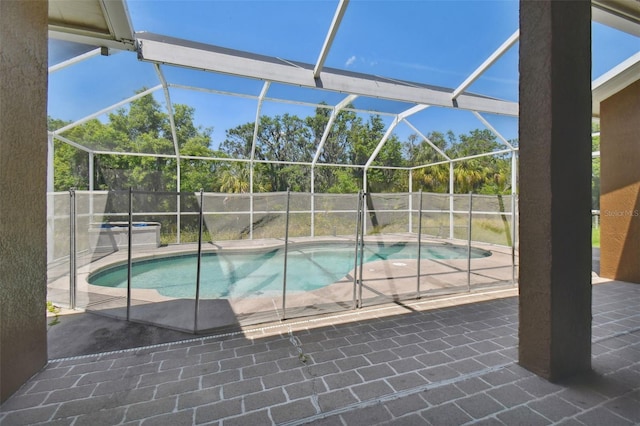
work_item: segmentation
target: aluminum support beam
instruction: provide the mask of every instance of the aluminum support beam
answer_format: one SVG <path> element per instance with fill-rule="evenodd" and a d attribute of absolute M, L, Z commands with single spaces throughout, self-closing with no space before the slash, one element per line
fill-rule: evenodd
<path fill-rule="evenodd" d="M 489 68 L 519 40 L 519 30 L 517 30 L 495 51 L 459 86 L 454 91 L 452 95 L 452 99 L 455 100 Z"/>
<path fill-rule="evenodd" d="M 349 4 L 349 0 L 341 0 L 335 14 L 328 33 L 313 71 L 314 78 L 319 78 L 321 72 L 330 49 L 343 17 Z"/>
<path fill-rule="evenodd" d="M 502 141 L 502 143 L 512 150 L 515 149 L 513 145 L 506 140 L 483 116 L 479 113 L 475 111 L 471 112 L 493 133 L 497 136 L 496 137 Z"/>
<path fill-rule="evenodd" d="M 282 60 L 277 58 L 260 55 L 148 33 L 137 33 L 138 57 L 143 61 L 163 63 L 190 68 L 221 73 L 310 88 L 315 88 L 411 103 L 479 111 L 511 116 L 518 116 L 518 103 L 476 95 L 462 94 L 454 101 L 451 97 L 451 89 L 389 80 L 375 76 L 331 69 L 324 69 L 321 78 L 313 79 L 312 65 Z"/>
<path fill-rule="evenodd" d="M 355 95 L 349 95 L 333 108 L 331 115 L 323 133 L 323 135 L 317 149 L 313 159 L 312 164 L 315 165 L 318 160 L 322 150 L 330 132 L 332 126 L 336 119 L 339 112 L 347 105 L 358 97 Z"/>
<path fill-rule="evenodd" d="M 107 113 L 115 109 L 125 105 L 137 99 L 141 98 L 158 90 L 162 88 L 162 85 L 158 85 L 154 87 L 139 93 L 135 95 L 92 114 L 60 128 L 53 132 L 56 136 L 68 130 L 84 123 L 90 120 L 98 117 L 103 114 Z"/>
<path fill-rule="evenodd" d="M 413 107 L 397 115 L 397 116 L 391 124 L 384 135 L 365 165 L 365 171 L 369 169 L 382 148 L 388 139 L 391 135 L 396 126 L 403 120 L 409 116 L 412 115 L 429 107 L 429 105 L 417 105 Z"/>
<path fill-rule="evenodd" d="M 48 69 L 48 73 L 50 74 L 70 66 L 85 60 L 101 54 L 101 48 L 96 48 L 85 53 L 74 57 L 54 65 L 50 66 Z"/>

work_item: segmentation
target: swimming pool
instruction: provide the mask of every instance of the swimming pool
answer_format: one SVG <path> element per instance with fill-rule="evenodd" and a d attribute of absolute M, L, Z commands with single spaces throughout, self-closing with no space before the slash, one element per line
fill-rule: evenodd
<path fill-rule="evenodd" d="M 255 296 L 269 296 L 282 293 L 284 248 L 275 248 L 270 250 L 258 252 L 237 251 L 202 254 L 200 298 L 231 298 Z M 305 292 L 314 290 L 342 280 L 353 282 L 353 278 L 345 276 L 354 268 L 355 249 L 352 244 L 324 243 L 290 247 L 288 251 L 287 267 L 287 292 Z M 132 289 L 155 289 L 163 296 L 175 298 L 194 298 L 196 290 L 197 254 L 185 254 L 132 262 Z M 365 244 L 363 263 L 384 260 L 417 259 L 417 243 L 394 243 Z M 90 284 L 115 288 L 127 288 L 127 264 L 108 268 L 91 274 L 88 279 Z M 422 243 L 421 248 L 421 259 L 461 259 L 467 257 L 467 247 L 461 246 Z M 476 258 L 489 256 L 491 252 L 481 249 L 471 248 L 471 257 Z"/>

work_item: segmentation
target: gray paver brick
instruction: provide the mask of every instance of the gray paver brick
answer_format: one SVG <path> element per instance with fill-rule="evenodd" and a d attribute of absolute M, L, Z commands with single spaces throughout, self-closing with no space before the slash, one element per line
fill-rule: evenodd
<path fill-rule="evenodd" d="M 236 369 L 244 367 L 254 365 L 254 359 L 252 355 L 245 355 L 247 356 L 226 359 L 219 361 L 221 370 L 225 370 Z"/>
<path fill-rule="evenodd" d="M 447 366 L 453 369 L 463 375 L 468 374 L 473 372 L 477 372 L 481 371 L 486 368 L 484 365 L 478 362 L 473 359 L 467 359 L 447 364 Z"/>
<path fill-rule="evenodd" d="M 180 410 L 206 405 L 220 401 L 221 397 L 221 388 L 212 388 L 179 394 L 177 408 Z"/>
<path fill-rule="evenodd" d="M 454 378 L 459 376 L 459 373 L 454 370 L 446 365 L 442 365 L 433 367 L 420 370 L 417 372 L 431 382 L 439 382 L 445 380 Z"/>
<path fill-rule="evenodd" d="M 436 388 L 427 390 L 421 394 L 424 399 L 433 405 L 437 405 L 457 399 L 465 396 L 465 394 L 453 384 L 450 384 L 442 386 Z"/>
<path fill-rule="evenodd" d="M 76 376 L 74 377 L 66 377 L 50 379 L 42 380 L 38 380 L 29 387 L 26 393 L 30 394 L 51 391 L 59 389 L 63 389 L 68 388 L 74 385 L 78 381 L 78 377 Z"/>
<path fill-rule="evenodd" d="M 300 369 L 297 370 L 294 370 L 281 372 L 262 377 L 262 381 L 264 385 L 265 389 L 286 385 L 293 383 L 300 382 L 306 380 Z"/>
<path fill-rule="evenodd" d="M 242 398 L 234 398 L 236 399 L 226 400 L 196 408 L 195 419 L 196 424 L 208 423 L 228 417 L 234 416 L 242 413 Z"/>
<path fill-rule="evenodd" d="M 490 387 L 490 385 L 481 379 L 476 377 L 472 377 L 467 379 L 456 382 L 454 385 L 468 395 L 474 394 L 478 392 L 482 391 Z"/>
<path fill-rule="evenodd" d="M 106 410 L 102 410 L 81 416 L 79 416 L 73 424 L 76 426 L 111 426 L 115 424 L 119 424 L 124 418 L 126 407 L 117 407 L 115 408 Z"/>
<path fill-rule="evenodd" d="M 244 407 L 245 411 L 254 411 L 263 408 L 284 403 L 287 402 L 287 397 L 281 387 L 259 392 L 244 396 Z"/>
<path fill-rule="evenodd" d="M 31 394 L 26 394 L 26 395 L 17 393 L 3 403 L 1 407 L 0 414 L 0 420 L 3 413 L 6 412 L 38 406 L 49 396 L 49 392 L 41 392 L 43 393 Z"/>
<path fill-rule="evenodd" d="M 555 422 L 567 417 L 577 414 L 580 410 L 575 406 L 555 395 L 551 395 L 541 399 L 533 400 L 527 404 L 527 406 L 550 420 Z"/>
<path fill-rule="evenodd" d="M 95 361 L 90 363 L 78 365 L 71 368 L 71 369 L 67 374 L 67 376 L 76 376 L 98 371 L 99 372 L 106 370 L 110 368 L 114 362 L 113 360 L 105 360 L 103 361 Z"/>
<path fill-rule="evenodd" d="M 278 365 L 273 361 L 262 363 L 263 364 L 252 365 L 242 368 L 242 378 L 246 379 L 263 376 L 264 375 L 270 374 L 276 371 L 279 371 Z"/>
<path fill-rule="evenodd" d="M 188 379 L 165 383 L 157 386 L 155 398 L 162 398 L 162 397 L 180 394 L 187 392 L 194 391 L 199 389 L 199 385 L 200 379 L 196 377 Z"/>
<path fill-rule="evenodd" d="M 408 358 L 402 359 L 392 361 L 387 364 L 397 372 L 395 373 L 402 373 L 412 371 L 416 371 L 424 368 L 424 365 L 415 359 L 413 358 Z"/>
<path fill-rule="evenodd" d="M 316 378 L 302 382 L 291 384 L 284 387 L 284 389 L 288 396 L 290 400 L 297 399 L 324 392 L 327 390 L 325 385 L 321 378 L 317 377 Z"/>
<path fill-rule="evenodd" d="M 175 369 L 157 373 L 143 374 L 140 379 L 137 386 L 141 387 L 162 384 L 170 381 L 174 381 L 178 380 L 181 373 L 179 369 Z"/>
<path fill-rule="evenodd" d="M 420 415 L 428 421 L 432 425 L 458 425 L 466 423 L 473 419 L 467 414 L 453 403 L 448 403 L 440 406 L 430 408 L 420 412 Z"/>
<path fill-rule="evenodd" d="M 180 359 L 186 357 L 188 349 L 186 348 L 177 348 L 179 349 L 160 351 L 152 353 L 152 361 L 154 362 L 161 361 L 169 359 Z"/>
<path fill-rule="evenodd" d="M 262 382 L 260 378 L 254 378 L 250 379 L 244 380 L 238 382 L 234 382 L 223 385 L 223 397 L 227 399 L 242 395 L 245 395 L 263 390 Z"/>
<path fill-rule="evenodd" d="M 513 409 L 496 415 L 498 419 L 507 425 L 520 426 L 541 426 L 549 424 L 548 421 L 537 413 L 525 406 L 520 406 Z"/>
<path fill-rule="evenodd" d="M 335 365 L 342 371 L 347 371 L 355 369 L 361 367 L 370 365 L 369 361 L 365 357 L 361 355 L 356 355 L 358 356 L 354 356 L 347 358 L 341 359 L 334 361 Z"/>
<path fill-rule="evenodd" d="M 390 349 L 401 358 L 406 358 L 413 357 L 417 355 L 425 354 L 425 349 L 418 345 L 414 344 L 402 346 L 396 348 Z"/>
<path fill-rule="evenodd" d="M 87 398 L 92 395 L 97 386 L 95 383 L 88 385 L 66 389 L 57 390 L 50 393 L 45 402 L 45 404 L 59 403 L 73 400 Z"/>
<path fill-rule="evenodd" d="M 346 425 L 370 425 L 389 420 L 392 418 L 391 414 L 381 405 L 375 405 L 375 406 L 358 409 L 342 414 L 342 417 Z"/>
<path fill-rule="evenodd" d="M 2 425 L 28 425 L 43 422 L 47 422 L 52 416 L 58 406 L 47 406 L 45 407 L 38 407 L 23 411 L 16 411 L 8 413 L 2 420 Z"/>
<path fill-rule="evenodd" d="M 616 414 L 629 420 L 637 424 L 640 424 L 640 405 L 637 400 L 629 397 L 624 396 L 624 397 L 615 398 L 615 399 L 605 404 L 604 406 Z"/>
<path fill-rule="evenodd" d="M 501 411 L 504 407 L 488 395 L 480 393 L 457 400 L 455 403 L 467 413 L 475 419 L 479 419 Z"/>
<path fill-rule="evenodd" d="M 369 360 L 371 364 L 378 364 L 388 362 L 399 358 L 399 356 L 393 352 L 389 350 L 383 350 L 379 351 L 366 354 L 365 357 Z"/>
<path fill-rule="evenodd" d="M 362 401 L 376 398 L 394 393 L 394 390 L 383 380 L 379 380 L 377 381 L 369 382 L 362 384 L 353 386 L 351 389 L 354 394 Z"/>
<path fill-rule="evenodd" d="M 372 350 L 368 345 L 367 345 L 363 343 L 361 344 L 356 344 L 354 345 L 341 348 L 340 349 L 344 355 L 348 356 L 352 356 L 362 354 L 366 354 L 373 351 Z"/>
<path fill-rule="evenodd" d="M 289 421 L 301 419 L 312 416 L 316 414 L 316 409 L 309 399 L 303 399 L 276 406 L 270 407 L 270 413 L 273 420 L 277 425 Z"/>
<path fill-rule="evenodd" d="M 358 402 L 357 398 L 351 393 L 349 389 L 341 389 L 325 393 L 320 393 L 318 396 L 318 402 L 321 409 L 324 412 L 330 411 L 344 407 Z"/>
<path fill-rule="evenodd" d="M 141 425 L 166 426 L 183 426 L 192 425 L 193 423 L 194 414 L 193 410 L 185 410 L 172 413 L 165 414 L 145 419 L 142 421 Z"/>
<path fill-rule="evenodd" d="M 220 371 L 220 367 L 218 362 L 201 363 L 197 364 L 198 365 L 185 366 L 182 370 L 180 374 L 180 379 L 187 379 L 187 378 L 204 376 L 210 374 Z"/>
<path fill-rule="evenodd" d="M 339 349 L 332 349 L 328 350 L 311 354 L 311 356 L 314 362 L 318 363 L 345 358 L 345 354 Z"/>
<path fill-rule="evenodd" d="M 385 339 L 383 339 L 375 341 L 367 342 L 367 345 L 374 351 L 380 351 L 385 349 L 389 349 L 398 347 L 398 344 L 393 340 L 389 338 Z"/>
<path fill-rule="evenodd" d="M 379 365 L 374 365 L 360 368 L 355 371 L 362 376 L 365 381 L 370 381 L 381 378 L 395 375 L 394 370 L 386 364 L 377 364 Z"/>
<path fill-rule="evenodd" d="M 203 344 L 195 346 L 190 344 L 188 350 L 188 355 L 190 356 L 194 355 L 198 355 L 220 351 L 222 346 L 221 342 L 203 342 Z"/>
<path fill-rule="evenodd" d="M 325 350 L 338 348 L 344 346 L 348 345 L 349 343 L 347 339 L 343 337 L 337 337 L 339 338 L 334 338 L 326 340 L 319 342 L 320 344 Z"/>
<path fill-rule="evenodd" d="M 258 411 L 243 415 L 226 419 L 222 422 L 223 426 L 253 426 L 268 425 L 272 423 L 268 410 L 264 410 Z"/>
<path fill-rule="evenodd" d="M 489 390 L 487 393 L 489 395 L 501 404 L 508 408 L 521 404 L 525 403 L 530 400 L 531 400 L 532 396 L 524 391 L 520 388 L 512 384 L 507 385 Z"/>
<path fill-rule="evenodd" d="M 311 364 L 306 368 L 302 370 L 306 377 L 318 377 L 322 376 L 337 373 L 341 371 L 334 362 L 326 362 L 319 364 Z"/>
<path fill-rule="evenodd" d="M 120 405 L 124 405 L 123 397 L 124 393 L 122 394 L 112 394 L 65 402 L 57 406 L 57 410 L 54 418 L 67 417 L 86 414 L 105 409 L 113 408 Z"/>
<path fill-rule="evenodd" d="M 426 366 L 431 367 L 439 365 L 448 363 L 453 361 L 453 359 L 442 352 L 435 352 L 416 356 L 415 358 L 420 362 Z"/>
<path fill-rule="evenodd" d="M 617 415 L 611 411 L 604 407 L 597 407 L 575 417 L 577 420 L 588 426 L 599 426 L 603 425 L 612 426 L 621 426 L 632 425 L 632 422 Z"/>
<path fill-rule="evenodd" d="M 213 387 L 240 380 L 240 372 L 237 370 L 230 370 L 202 376 L 201 381 L 202 379 L 201 386 L 204 388 Z"/>
<path fill-rule="evenodd" d="M 335 389 L 347 387 L 355 384 L 362 383 L 362 378 L 354 371 L 349 371 L 347 372 L 330 375 L 323 377 L 323 379 L 329 389 Z"/>
<path fill-rule="evenodd" d="M 419 374 L 414 372 L 407 373 L 385 379 L 396 391 L 409 389 L 418 387 L 426 384 L 427 380 Z"/>
<path fill-rule="evenodd" d="M 428 408 L 429 404 L 418 394 L 414 394 L 406 396 L 391 401 L 385 404 L 387 409 L 389 410 L 394 417 L 400 417 L 410 413 L 416 413 L 427 408 Z"/>
<path fill-rule="evenodd" d="M 127 410 L 125 420 L 127 421 L 143 419 L 161 414 L 173 412 L 177 405 L 177 396 L 171 396 L 163 398 L 131 405 Z"/>

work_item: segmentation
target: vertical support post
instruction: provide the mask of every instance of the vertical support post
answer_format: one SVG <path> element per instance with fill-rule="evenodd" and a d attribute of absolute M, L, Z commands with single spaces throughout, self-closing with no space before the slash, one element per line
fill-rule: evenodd
<path fill-rule="evenodd" d="M 408 195 L 409 199 L 409 206 L 408 210 L 409 214 L 408 227 L 408 232 L 411 233 L 413 232 L 413 220 L 412 222 L 413 214 L 413 201 L 412 182 L 411 175 L 412 177 L 412 172 L 413 171 L 409 170 L 409 191 Z"/>
<path fill-rule="evenodd" d="M 363 231 L 363 233 L 366 232 L 366 219 L 367 207 L 366 198 L 365 201 L 362 206 L 363 216 L 361 227 Z M 362 190 L 363 192 L 363 196 L 366 197 L 367 195 L 367 184 L 368 186 L 367 177 L 367 172 L 366 168 L 363 172 L 363 186 Z"/>
<path fill-rule="evenodd" d="M 128 198 L 128 246 L 127 269 L 127 301 L 126 318 L 128 322 L 130 319 L 131 300 L 132 278 L 132 245 L 133 223 L 133 194 L 132 187 L 129 187 Z"/>
<path fill-rule="evenodd" d="M 250 164 L 250 176 L 249 189 L 250 203 L 249 222 L 250 220 L 249 227 L 249 239 L 253 241 L 254 219 L 254 165 L 253 160 Z"/>
<path fill-rule="evenodd" d="M 89 204 L 89 213 L 90 223 L 94 223 L 94 193 L 93 195 L 94 187 L 94 153 L 89 151 L 88 160 L 88 175 Z"/>
<path fill-rule="evenodd" d="M 592 110 L 591 85 L 591 2 L 586 0 L 567 1 L 545 0 L 532 1 L 520 0 L 519 95 L 520 193 L 519 223 L 520 229 L 519 256 L 519 363 L 525 368 L 552 381 L 559 380 L 591 369 L 591 347 L 592 304 L 590 214 L 591 202 L 591 132 Z"/>
<path fill-rule="evenodd" d="M 49 133 L 48 136 L 47 171 L 47 220 L 48 225 L 47 228 L 47 263 L 51 262 L 54 258 L 53 244 L 55 237 L 55 216 L 54 201 L 55 197 L 54 192 L 55 189 L 54 184 L 54 141 L 53 134 Z"/>
<path fill-rule="evenodd" d="M 453 240 L 455 236 L 454 219 L 454 213 L 453 215 L 454 207 L 454 169 L 453 162 L 450 161 L 449 164 L 449 222 L 450 226 L 449 233 L 449 238 Z"/>
<path fill-rule="evenodd" d="M 359 245 L 360 249 L 359 262 L 359 280 L 358 295 L 359 307 L 362 308 L 363 304 L 362 298 L 363 284 L 363 274 L 364 252 L 364 235 L 366 231 L 365 225 L 366 219 L 366 207 L 367 205 L 365 197 L 367 197 L 369 193 L 363 192 L 362 195 L 362 199 L 360 211 L 360 239 Z"/>
<path fill-rule="evenodd" d="M 512 238 L 511 257 L 512 265 L 512 281 L 513 285 L 517 285 L 516 274 L 516 233 L 517 229 L 516 225 L 517 221 L 517 216 L 516 211 L 517 207 L 516 194 L 512 192 L 511 199 L 511 204 L 512 222 L 511 226 Z"/>
<path fill-rule="evenodd" d="M 75 189 L 69 189 L 70 199 L 70 230 L 69 228 L 70 236 L 70 259 L 69 263 L 70 271 L 70 284 L 69 305 L 70 309 L 76 309 L 77 282 L 77 248 L 76 239 L 77 235 L 76 230 L 76 223 L 77 219 L 76 212 L 77 203 L 76 202 Z"/>
<path fill-rule="evenodd" d="M 313 165 L 311 168 L 311 216 L 310 221 L 311 225 L 310 236 L 313 237 L 315 236 L 315 169 Z"/>
<path fill-rule="evenodd" d="M 355 245 L 354 265 L 353 288 L 353 309 L 356 309 L 358 307 L 357 294 L 356 290 L 359 282 L 358 277 L 358 272 L 359 250 L 360 247 L 359 242 L 361 224 L 362 196 L 362 191 L 358 191 L 358 199 L 356 216 Z"/>
<path fill-rule="evenodd" d="M 283 313 L 283 319 L 286 319 L 286 297 L 287 275 L 288 247 L 288 243 L 290 206 L 290 190 L 288 187 L 287 192 L 286 214 L 285 225 L 285 232 L 284 255 L 284 260 L 283 283 L 282 307 Z"/>
<path fill-rule="evenodd" d="M 422 224 L 422 214 L 423 196 L 422 189 L 420 189 L 419 194 L 418 228 L 417 249 L 417 299 L 421 298 L 420 284 L 421 276 L 421 246 Z"/>
<path fill-rule="evenodd" d="M 201 268 L 202 246 L 203 222 L 203 213 L 204 195 L 204 191 L 201 187 L 200 194 L 198 232 L 198 240 L 197 263 L 196 285 L 195 302 L 194 325 L 194 332 L 198 332 L 198 322 L 199 310 L 200 298 L 201 276 Z"/>
<path fill-rule="evenodd" d="M 467 279 L 468 291 L 471 292 L 471 251 L 472 229 L 472 212 L 473 196 L 472 192 L 469 192 L 469 201 L 468 224 L 467 249 Z"/>
<path fill-rule="evenodd" d="M 47 163 L 47 177 L 46 192 L 53 192 L 55 188 L 54 183 L 54 153 L 55 155 L 54 146 L 55 146 L 54 141 L 54 137 L 53 133 L 48 133 L 48 140 Z"/>

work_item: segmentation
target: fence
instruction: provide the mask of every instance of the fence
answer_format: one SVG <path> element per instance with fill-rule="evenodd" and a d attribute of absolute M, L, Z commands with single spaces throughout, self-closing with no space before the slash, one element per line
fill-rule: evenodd
<path fill-rule="evenodd" d="M 517 255 L 516 198 L 511 196 L 457 195 L 424 193 L 356 194 L 265 193 L 255 194 L 177 193 L 135 191 L 49 193 L 48 242 L 49 258 L 48 299 L 56 304 L 92 310 L 110 316 L 193 332 L 203 332 L 222 327 L 252 324 L 349 309 L 377 304 L 480 289 L 488 286 L 517 283 Z"/>

